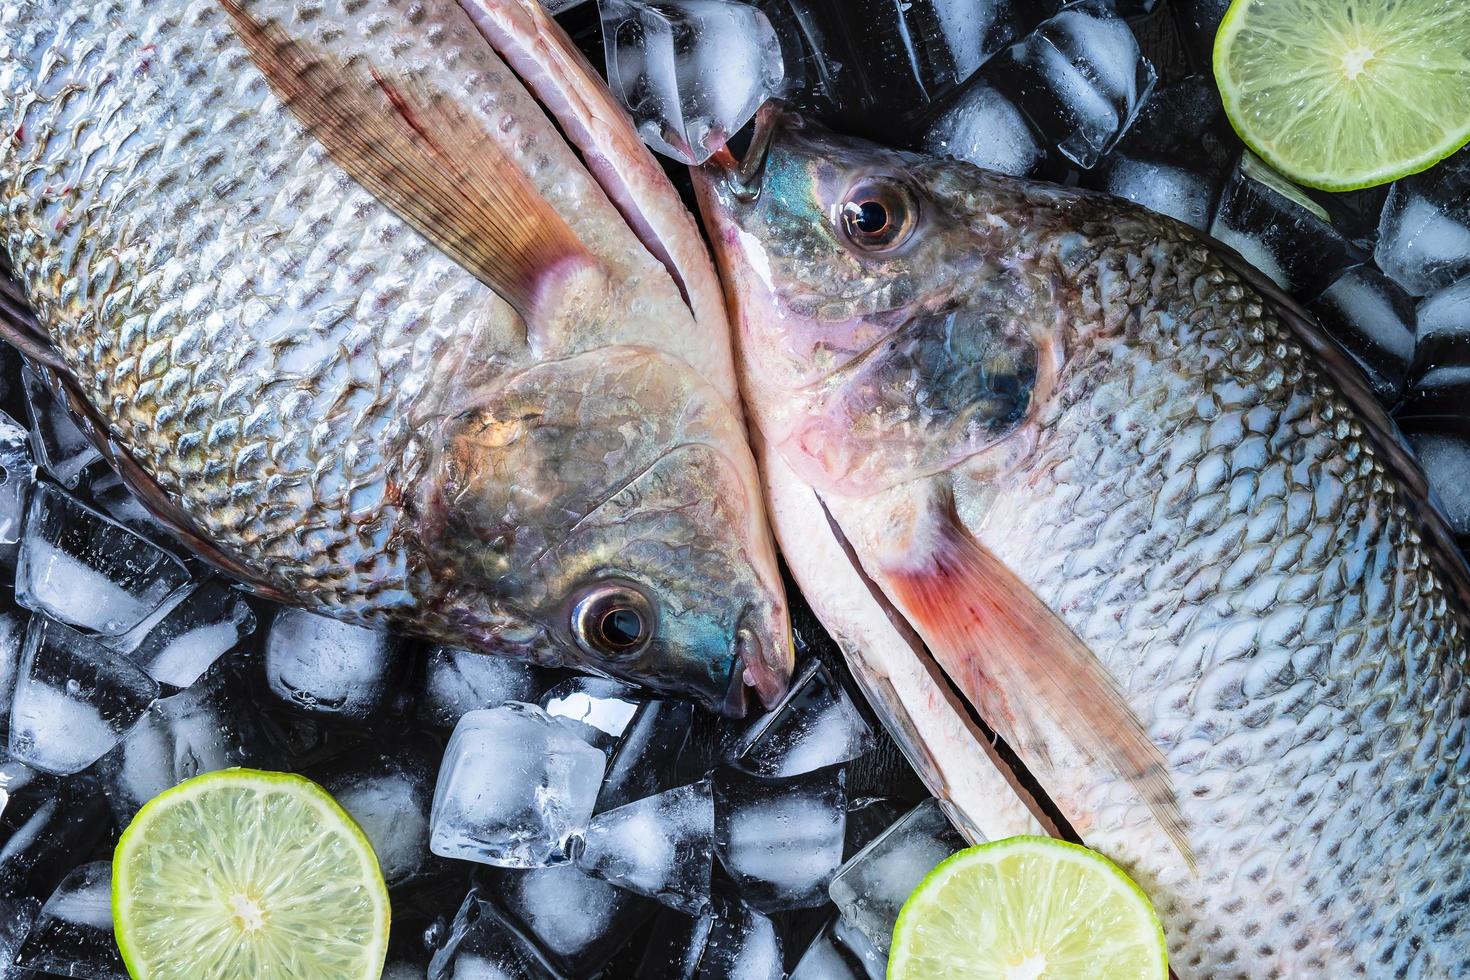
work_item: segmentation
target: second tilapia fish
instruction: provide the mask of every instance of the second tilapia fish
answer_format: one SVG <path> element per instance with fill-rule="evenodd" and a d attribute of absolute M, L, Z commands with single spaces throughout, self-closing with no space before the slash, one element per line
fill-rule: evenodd
<path fill-rule="evenodd" d="M 1221 977 L 1470 976 L 1470 690 L 1465 684 L 1470 577 L 1392 425 L 1351 369 L 1288 299 L 1235 257 L 1183 225 L 1106 196 L 1036 184 L 824 134 L 771 110 L 744 164 L 707 167 L 699 185 L 734 306 L 742 383 L 761 435 L 773 517 L 795 575 L 925 776 L 970 831 L 992 836 L 1030 829 L 1012 794 L 1003 794 L 982 731 L 966 725 L 949 683 L 1014 750 L 1071 830 L 1130 870 L 1160 908 L 1179 975 Z M 845 571 L 804 558 L 853 559 Z"/>
<path fill-rule="evenodd" d="M 50 371 L 135 489 L 209 558 L 274 597 L 361 622 L 400 626 L 456 645 L 550 663 L 576 664 L 741 712 L 748 683 L 768 702 L 781 694 L 792 661 L 784 601 L 739 412 L 719 290 L 693 221 L 594 73 L 534 0 L 260 0 L 238 4 L 216 0 L 19 0 L 0 7 L 0 240 L 38 322 L 12 324 L 11 337 Z"/>

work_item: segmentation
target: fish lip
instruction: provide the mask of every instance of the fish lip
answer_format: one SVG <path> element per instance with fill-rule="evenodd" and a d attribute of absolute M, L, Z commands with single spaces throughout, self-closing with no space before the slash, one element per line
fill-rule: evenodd
<path fill-rule="evenodd" d="M 722 180 L 736 199 L 748 203 L 759 197 L 764 169 L 774 133 L 780 129 L 800 128 L 801 118 L 779 100 L 768 100 L 756 112 L 754 133 L 744 158 L 738 161 L 727 151 L 712 158 L 708 166 L 717 171 L 716 179 Z"/>
<path fill-rule="evenodd" d="M 794 668 L 794 649 L 788 629 L 784 637 L 784 650 L 768 649 L 762 638 L 769 632 L 749 624 L 751 619 L 765 620 L 753 611 L 744 616 L 736 635 L 737 662 L 732 671 L 731 687 L 727 694 L 727 706 L 731 704 L 732 692 L 739 687 L 740 708 L 743 714 L 746 687 L 753 690 L 761 703 L 767 710 L 774 708 L 787 693 Z"/>

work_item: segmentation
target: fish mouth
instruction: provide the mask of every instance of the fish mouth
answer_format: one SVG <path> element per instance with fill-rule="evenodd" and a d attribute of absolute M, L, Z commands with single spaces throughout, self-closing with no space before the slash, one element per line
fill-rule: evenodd
<path fill-rule="evenodd" d="M 774 136 L 777 132 L 803 128 L 804 122 L 801 116 L 779 100 L 769 100 L 757 110 L 753 135 L 743 158 L 738 160 L 727 146 L 718 151 L 703 168 L 707 176 L 725 185 L 737 200 L 748 203 L 759 197 L 764 168 Z"/>
<path fill-rule="evenodd" d="M 743 717 L 747 711 L 748 691 L 753 691 L 761 705 L 768 710 L 774 708 L 786 694 L 794 668 L 794 647 L 788 627 L 781 650 L 762 641 L 761 636 L 775 637 L 781 635 L 750 621 L 754 614 L 747 613 L 736 633 L 736 661 L 732 668 L 721 713 L 733 718 Z"/>

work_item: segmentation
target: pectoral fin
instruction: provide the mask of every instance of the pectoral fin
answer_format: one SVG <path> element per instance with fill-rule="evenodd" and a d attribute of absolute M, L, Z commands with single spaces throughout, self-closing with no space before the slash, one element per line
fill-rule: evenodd
<path fill-rule="evenodd" d="M 942 666 L 990 725 L 1024 757 L 1045 761 L 1045 733 L 1057 730 L 1079 749 L 1132 785 L 1180 853 L 1193 866 L 1192 855 L 1164 758 L 1125 699 L 1114 678 L 1081 639 L 1021 579 L 950 517 L 945 524 L 934 552 L 924 567 L 884 573 L 887 587 Z"/>
<path fill-rule="evenodd" d="M 412 227 L 512 305 L 529 325 L 545 288 L 571 266 L 596 264 L 582 241 L 509 155 L 451 100 L 423 91 L 408 80 L 364 73 L 317 55 L 276 27 L 259 24 L 232 0 L 220 0 L 251 56 L 275 92 L 338 166 Z"/>

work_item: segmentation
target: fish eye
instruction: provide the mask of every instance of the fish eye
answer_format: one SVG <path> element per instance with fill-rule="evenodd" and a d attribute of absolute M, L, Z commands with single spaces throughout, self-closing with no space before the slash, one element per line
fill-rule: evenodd
<path fill-rule="evenodd" d="M 654 617 L 652 606 L 640 590 L 626 583 L 604 583 L 589 589 L 575 604 L 572 615 L 572 632 L 579 645 L 590 654 L 603 657 L 628 655 L 642 650 L 652 636 Z"/>
<path fill-rule="evenodd" d="M 866 251 L 887 251 L 898 247 L 908 240 L 918 220 L 918 202 L 907 187 L 893 178 L 882 177 L 860 180 L 847 194 L 840 211 L 842 229 L 846 238 L 857 247 Z"/>

